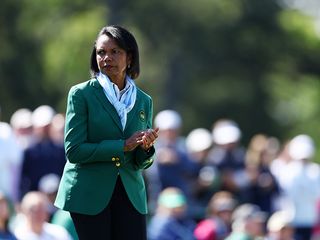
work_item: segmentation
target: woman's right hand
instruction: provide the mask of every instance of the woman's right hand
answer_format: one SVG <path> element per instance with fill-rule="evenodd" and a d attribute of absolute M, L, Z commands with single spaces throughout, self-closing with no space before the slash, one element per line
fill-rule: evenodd
<path fill-rule="evenodd" d="M 142 138 L 144 135 L 144 131 L 142 130 L 140 131 L 135 132 L 132 136 L 125 140 L 124 149 L 125 152 L 134 150 L 137 147 L 142 144 L 143 141 Z"/>

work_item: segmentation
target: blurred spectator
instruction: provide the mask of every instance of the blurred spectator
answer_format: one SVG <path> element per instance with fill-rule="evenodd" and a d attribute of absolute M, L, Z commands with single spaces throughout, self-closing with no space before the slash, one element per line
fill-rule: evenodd
<path fill-rule="evenodd" d="M 60 178 L 66 161 L 64 149 L 62 145 L 58 145 L 51 139 L 50 132 L 51 125 L 55 112 L 51 107 L 46 105 L 43 105 L 34 110 L 32 114 L 32 122 L 36 139 L 36 143 L 32 146 L 26 149 L 24 153 L 21 172 L 20 189 L 20 198 L 29 191 L 34 191 L 39 189 L 39 182 L 42 177 L 47 174 L 52 173 L 57 174 Z"/>
<path fill-rule="evenodd" d="M 47 213 L 48 211 L 48 221 L 54 224 L 56 224 L 66 229 L 72 237 L 74 240 L 78 239 L 78 237 L 71 217 L 69 212 L 64 211 L 60 209 L 58 209 L 54 206 L 54 202 L 56 197 L 59 185 L 60 179 L 59 175 L 54 174 L 49 174 L 45 175 L 40 179 L 39 184 L 39 191 L 44 194 L 45 194 L 49 201 L 48 202 Z"/>
<path fill-rule="evenodd" d="M 231 231 L 231 227 L 232 213 L 236 205 L 236 202 L 231 193 L 223 191 L 214 194 L 211 199 L 208 205 L 208 216 L 203 220 L 198 223 L 194 232 L 194 234 L 197 240 L 222 240 L 229 235 Z"/>
<path fill-rule="evenodd" d="M 294 164 L 292 164 L 292 159 L 289 153 L 288 148 L 289 144 L 290 143 L 286 142 L 277 157 L 271 162 L 270 166 L 270 170 L 277 182 L 278 188 L 279 186 L 279 191 L 278 196 L 276 196 L 273 203 L 273 207 L 275 210 L 279 210 L 289 204 L 284 194 L 283 190 L 287 188 L 287 186 L 290 182 L 292 177 L 293 177 L 292 171 L 294 170 Z"/>
<path fill-rule="evenodd" d="M 312 231 L 312 240 L 320 240 L 320 198 L 317 203 L 317 220 L 315 225 Z"/>
<path fill-rule="evenodd" d="M 39 190 L 47 196 L 48 200 L 49 200 L 47 209 L 48 213 L 48 221 L 54 224 L 64 227 L 75 240 L 79 238 L 78 237 L 71 217 L 69 212 L 58 209 L 54 206 L 54 201 L 55 201 L 59 185 L 60 179 L 59 175 L 53 174 L 51 173 L 44 176 L 40 179 L 39 184 Z"/>
<path fill-rule="evenodd" d="M 315 151 L 314 143 L 311 137 L 304 135 L 298 135 L 291 140 L 288 147 L 288 151 L 292 159 L 290 170 L 290 178 L 283 190 L 289 204 L 285 206 L 284 210 L 291 212 L 293 215 L 293 220 L 292 224 L 295 229 L 295 239 L 300 240 L 311 239 L 312 228 L 316 225 L 318 217 L 317 214 L 317 204 L 320 198 L 320 168 L 318 164 L 312 162 Z"/>
<path fill-rule="evenodd" d="M 58 145 L 62 145 L 63 147 L 64 141 L 64 134 L 65 118 L 63 114 L 59 113 L 53 117 L 50 130 L 50 135 L 53 141 L 54 142 Z"/>
<path fill-rule="evenodd" d="M 232 224 L 232 231 L 230 235 L 225 240 L 259 240 L 264 238 L 265 234 L 265 225 L 267 218 L 266 212 L 262 212 L 258 206 L 253 204 L 242 204 L 235 209 L 232 216 L 233 221 Z"/>
<path fill-rule="evenodd" d="M 16 190 L 17 188 L 17 179 L 20 175 L 16 173 L 18 168 L 21 163 L 22 153 L 17 143 L 11 127 L 8 123 L 0 122 L 0 190 L 11 200 L 16 201 L 18 198 Z"/>
<path fill-rule="evenodd" d="M 170 187 L 163 190 L 159 196 L 158 201 L 158 206 L 155 215 L 152 217 L 148 226 L 148 239 L 151 240 L 191 240 L 195 239 L 193 235 L 194 228 L 196 223 L 190 218 L 186 214 L 187 207 L 186 203 L 186 199 L 183 193 L 177 188 Z"/>
<path fill-rule="evenodd" d="M 57 210 L 57 209 L 54 205 L 54 203 L 57 193 L 59 185 L 60 179 L 61 178 L 57 175 L 52 173 L 48 174 L 47 174 L 42 177 L 41 178 L 39 182 L 39 191 L 45 194 L 47 197 L 49 201 L 48 207 L 49 221 L 50 221 L 53 215 Z"/>
<path fill-rule="evenodd" d="M 147 182 L 152 187 L 148 188 L 150 201 L 154 205 L 160 191 L 168 187 L 176 187 L 182 190 L 188 199 L 191 197 L 191 191 L 189 185 L 196 171 L 194 164 L 188 157 L 184 142 L 180 136 L 180 130 L 182 122 L 180 115 L 176 112 L 172 110 L 165 110 L 158 113 L 155 118 L 155 127 L 159 127 L 159 136 L 155 146 L 157 154 L 155 163 L 150 168 L 146 170 Z"/>
<path fill-rule="evenodd" d="M 268 233 L 267 240 L 295 240 L 294 235 L 294 229 L 292 226 L 292 217 L 288 212 L 282 211 L 278 211 L 274 213 L 273 213 L 269 219 L 267 223 L 267 229 Z"/>
<path fill-rule="evenodd" d="M 23 150 L 31 146 L 34 142 L 35 141 L 33 133 L 32 120 L 32 111 L 26 108 L 22 108 L 17 110 L 12 114 L 12 115 L 10 119 L 10 123 L 12 127 L 18 143 L 22 150 Z"/>
<path fill-rule="evenodd" d="M 66 229 L 73 239 L 73 240 L 77 240 L 79 239 L 73 222 L 69 212 L 59 209 L 54 213 L 54 214 L 51 221 L 52 224 L 58 225 Z"/>
<path fill-rule="evenodd" d="M 190 186 L 192 197 L 192 201 L 189 205 L 189 209 L 191 208 L 193 218 L 197 220 L 201 219 L 205 217 L 205 210 L 210 199 L 219 186 L 219 178 L 217 170 L 215 166 L 208 164 L 208 154 L 212 145 L 212 136 L 209 130 L 202 128 L 198 128 L 191 131 L 186 138 L 186 145 L 189 157 L 194 163 L 195 173 L 194 179 L 191 183 Z"/>
<path fill-rule="evenodd" d="M 71 240 L 72 238 L 64 228 L 60 226 L 48 223 L 48 214 L 47 209 L 49 201 L 43 193 L 33 191 L 26 194 L 22 200 L 21 204 L 21 208 L 24 219 L 20 221 L 13 231 L 19 240 L 44 240 L 48 239 L 55 240 Z"/>
<path fill-rule="evenodd" d="M 160 144 L 158 145 L 163 145 L 168 146 L 173 145 L 178 148 L 181 152 L 185 151 L 185 146 L 184 139 L 180 136 L 180 132 L 182 125 L 182 119 L 179 113 L 173 110 L 164 110 L 162 111 L 161 111 L 156 115 L 154 119 L 154 123 L 155 127 L 159 127 L 161 131 L 160 133 L 161 137 L 161 142 L 160 140 L 156 141 Z"/>
<path fill-rule="evenodd" d="M 19 160 L 12 169 L 12 176 L 14 176 L 12 180 L 13 189 L 15 201 L 19 199 L 19 186 L 21 170 L 22 160 L 23 151 L 34 143 L 34 138 L 32 124 L 32 113 L 29 109 L 25 108 L 20 108 L 13 113 L 10 119 L 10 124 L 13 130 L 14 135 L 19 148 L 20 154 L 20 158 Z"/>
<path fill-rule="evenodd" d="M 0 239 L 3 240 L 16 240 L 16 238 L 13 234 L 9 229 L 9 224 L 10 216 L 9 205 L 8 201 L 4 195 L 4 194 L 0 192 Z"/>
<path fill-rule="evenodd" d="M 213 126 L 212 133 L 214 145 L 212 149 L 209 154 L 209 162 L 217 167 L 219 171 L 221 178 L 222 190 L 230 191 L 238 197 L 241 195 L 242 188 L 248 184 L 248 180 L 245 176 L 245 149 L 240 146 L 241 132 L 238 126 L 234 121 L 226 119 L 222 119 L 215 122 Z"/>
<path fill-rule="evenodd" d="M 279 149 L 278 142 L 275 138 L 271 138 L 266 136 L 262 134 L 257 134 L 252 137 L 247 150 L 245 162 L 246 166 L 246 176 L 248 180 L 248 184 L 243 187 L 241 199 L 244 202 L 255 204 L 259 206 L 262 211 L 266 212 L 270 215 L 273 211 L 273 203 L 274 199 L 278 194 L 279 190 L 276 179 L 272 174 L 270 170 L 270 163 L 275 157 Z"/>

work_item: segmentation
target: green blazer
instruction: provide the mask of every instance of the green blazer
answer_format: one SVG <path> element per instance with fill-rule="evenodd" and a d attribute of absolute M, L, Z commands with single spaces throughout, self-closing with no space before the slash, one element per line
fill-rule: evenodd
<path fill-rule="evenodd" d="M 123 130 L 119 117 L 115 109 L 104 94 L 103 89 L 96 79 L 92 79 L 88 81 L 74 86 L 70 90 L 68 97 L 66 116 L 65 135 L 65 148 L 67 160 L 60 183 L 58 193 L 55 202 L 57 207 L 67 211 L 91 215 L 94 215 L 102 211 L 107 205 L 112 195 L 117 177 L 120 176 L 129 198 L 136 209 L 143 214 L 147 214 L 147 204 L 145 184 L 142 174 L 142 170 L 151 166 L 153 162 L 154 148 L 147 152 L 140 147 L 130 152 L 124 152 L 124 141 L 134 133 L 134 132 L 152 127 L 152 98 L 138 88 L 136 100 L 134 107 L 128 114 L 125 129 Z"/>

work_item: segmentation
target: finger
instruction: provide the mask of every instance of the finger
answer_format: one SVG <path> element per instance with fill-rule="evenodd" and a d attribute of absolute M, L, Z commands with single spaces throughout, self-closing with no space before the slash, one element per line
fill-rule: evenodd
<path fill-rule="evenodd" d="M 145 132 L 145 136 L 152 137 L 153 138 L 157 136 L 157 132 L 153 129 L 149 129 Z"/>
<path fill-rule="evenodd" d="M 152 134 L 154 138 L 154 139 L 158 138 L 158 132 L 154 130 L 152 133 Z"/>
<path fill-rule="evenodd" d="M 142 137 L 145 133 L 145 131 L 139 131 L 134 134 L 136 137 Z"/>
<path fill-rule="evenodd" d="M 145 135 L 145 138 L 148 144 L 149 144 L 154 141 L 154 136 L 152 134 L 149 134 Z"/>
<path fill-rule="evenodd" d="M 140 139 L 135 142 L 139 145 L 144 144 L 144 141 L 141 139 Z"/>
<path fill-rule="evenodd" d="M 151 135 L 150 136 L 149 141 L 152 143 L 154 143 L 158 137 L 157 135 L 153 134 Z"/>
<path fill-rule="evenodd" d="M 134 143 L 132 144 L 139 145 L 142 143 L 142 137 L 138 137 L 140 138 L 135 138 L 132 142 Z"/>
<path fill-rule="evenodd" d="M 158 137 L 159 130 L 158 126 L 156 129 L 151 129 L 152 131 L 153 136 L 156 138 Z"/>
<path fill-rule="evenodd" d="M 142 140 L 144 145 L 147 145 L 148 143 L 148 141 L 145 135 L 144 137 L 143 135 Z"/>
<path fill-rule="evenodd" d="M 152 146 L 152 142 L 149 140 L 148 139 L 146 136 L 143 136 L 143 148 L 146 149 L 150 148 Z"/>
<path fill-rule="evenodd" d="M 144 140 L 144 146 L 145 144 L 148 148 L 149 147 L 153 145 L 155 141 L 158 136 L 158 132 L 159 128 L 155 128 L 157 129 L 147 129 L 145 132 L 143 137 L 142 137 Z"/>

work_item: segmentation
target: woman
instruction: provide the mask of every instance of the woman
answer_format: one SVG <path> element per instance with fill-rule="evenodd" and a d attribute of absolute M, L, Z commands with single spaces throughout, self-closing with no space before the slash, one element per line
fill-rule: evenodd
<path fill-rule="evenodd" d="M 72 87 L 69 93 L 67 106 L 65 132 L 65 146 L 67 161 L 55 203 L 57 207 L 69 211 L 73 220 L 80 240 L 85 239 L 146 239 L 146 220 L 147 206 L 145 185 L 143 180 L 142 171 L 152 165 L 155 151 L 153 145 L 158 135 L 158 129 L 152 129 L 152 99 L 137 87 L 132 79 L 138 78 L 139 72 L 139 56 L 138 47 L 134 37 L 124 28 L 117 26 L 109 26 L 102 28 L 95 42 L 91 56 L 91 71 L 93 76 L 91 80 Z"/>

